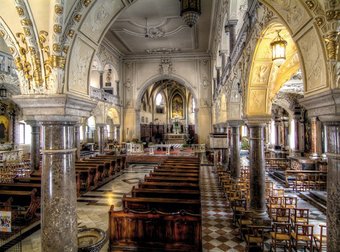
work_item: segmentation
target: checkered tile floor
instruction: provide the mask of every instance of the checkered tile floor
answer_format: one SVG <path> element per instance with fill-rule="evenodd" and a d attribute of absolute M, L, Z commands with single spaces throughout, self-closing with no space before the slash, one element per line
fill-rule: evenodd
<path fill-rule="evenodd" d="M 222 194 L 222 190 L 219 186 L 217 176 L 214 170 L 213 166 L 205 165 L 201 165 L 200 179 L 202 211 L 202 241 L 203 251 L 207 251 L 216 252 L 220 251 L 229 252 L 240 252 L 245 251 L 246 243 L 240 238 L 239 229 L 233 223 L 233 213 L 226 199 Z M 298 208 L 306 208 L 310 209 L 310 224 L 314 224 L 314 232 L 319 234 L 319 224 L 325 224 L 326 220 L 326 216 L 310 204 L 299 197 L 298 198 Z M 270 251 L 270 240 L 265 240 L 265 251 Z M 291 192 L 287 187 L 285 190 L 285 194 L 298 196 L 295 192 Z M 274 181 L 275 187 L 280 188 L 281 186 Z"/>
<path fill-rule="evenodd" d="M 213 166 L 201 166 L 201 192 L 202 214 L 202 241 L 203 251 L 209 251 L 213 252 L 226 251 L 230 252 L 243 251 L 245 250 L 245 242 L 240 239 L 238 229 L 232 224 L 233 218 L 232 211 L 225 198 L 224 199 L 218 184 L 217 177 L 213 170 Z"/>

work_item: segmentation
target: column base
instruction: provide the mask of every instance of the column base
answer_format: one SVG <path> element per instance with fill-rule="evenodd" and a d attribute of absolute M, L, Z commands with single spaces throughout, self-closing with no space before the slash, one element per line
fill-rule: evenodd
<path fill-rule="evenodd" d="M 255 225 L 267 226 L 271 226 L 271 220 L 268 215 L 266 211 L 262 211 L 250 210 L 252 211 L 251 216 L 252 220 Z"/>
<path fill-rule="evenodd" d="M 291 156 L 297 157 L 301 157 L 302 155 L 302 153 L 298 150 L 292 150 L 291 152 Z"/>
<path fill-rule="evenodd" d="M 320 157 L 321 156 L 317 153 L 312 153 L 309 157 L 310 159 L 315 160 L 319 159 Z"/>

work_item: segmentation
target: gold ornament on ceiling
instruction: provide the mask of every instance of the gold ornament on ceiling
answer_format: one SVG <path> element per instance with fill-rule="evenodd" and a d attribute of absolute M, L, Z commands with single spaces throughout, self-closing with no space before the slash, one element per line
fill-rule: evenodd
<path fill-rule="evenodd" d="M 76 14 L 74 17 L 74 19 L 76 22 L 80 22 L 82 16 L 80 14 Z"/>
<path fill-rule="evenodd" d="M 54 9 L 56 14 L 59 15 L 61 15 L 63 12 L 63 6 L 57 5 L 55 5 Z"/>
<path fill-rule="evenodd" d="M 327 55 L 330 60 L 336 60 L 337 49 L 338 51 L 339 49 L 339 45 L 338 40 L 340 33 L 336 31 L 333 31 L 324 36 L 325 44 L 326 42 Z"/>
<path fill-rule="evenodd" d="M 17 13 L 18 11 L 19 16 L 24 16 L 24 12 L 23 8 L 19 7 L 16 7 Z"/>

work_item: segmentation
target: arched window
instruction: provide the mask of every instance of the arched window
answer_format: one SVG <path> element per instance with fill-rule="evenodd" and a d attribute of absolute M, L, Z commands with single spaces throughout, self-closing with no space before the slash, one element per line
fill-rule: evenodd
<path fill-rule="evenodd" d="M 164 106 L 164 98 L 162 94 L 160 93 L 159 92 L 156 96 L 155 102 L 156 106 L 156 113 L 163 113 L 161 114 L 165 113 Z"/>
<path fill-rule="evenodd" d="M 160 106 L 164 105 L 163 97 L 161 93 L 158 93 L 156 97 L 156 106 Z"/>

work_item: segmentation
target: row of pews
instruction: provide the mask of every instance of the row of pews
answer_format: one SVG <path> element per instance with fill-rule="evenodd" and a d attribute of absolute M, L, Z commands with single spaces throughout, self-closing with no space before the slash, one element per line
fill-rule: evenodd
<path fill-rule="evenodd" d="M 109 179 L 110 179 L 121 171 L 126 169 L 126 155 L 115 155 L 112 153 L 107 153 L 89 157 L 75 162 L 76 177 L 77 191 L 78 197 L 82 193 L 91 190 L 100 186 Z"/>
<path fill-rule="evenodd" d="M 27 177 L 17 176 L 10 180 L 0 184 L 0 211 L 12 211 L 12 221 L 24 225 L 35 219 L 39 219 L 41 192 L 41 173 L 32 173 Z M 77 192 L 78 196 L 87 191 L 95 188 L 106 182 L 122 170 L 125 170 L 125 156 L 114 156 L 111 152 L 103 155 L 98 155 L 75 162 Z"/>
<path fill-rule="evenodd" d="M 109 214 L 109 251 L 125 251 L 129 250 L 140 251 L 148 250 L 151 251 L 201 251 L 201 209 L 199 183 L 199 159 L 191 157 L 170 157 L 151 172 L 137 187 L 133 187 L 130 195 L 124 195 L 122 202 L 123 210 L 116 211 L 112 205 Z"/>

